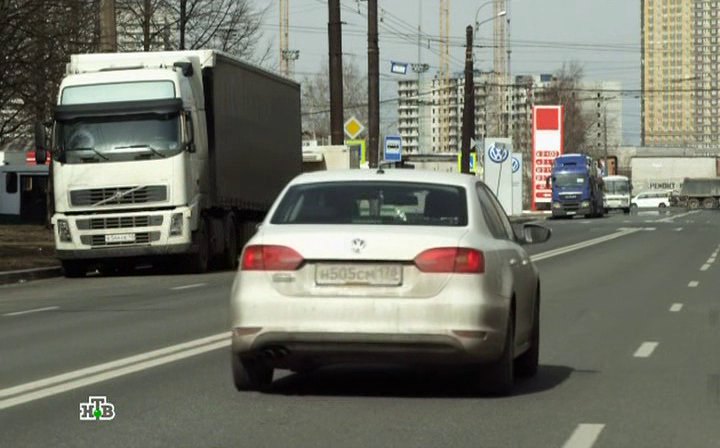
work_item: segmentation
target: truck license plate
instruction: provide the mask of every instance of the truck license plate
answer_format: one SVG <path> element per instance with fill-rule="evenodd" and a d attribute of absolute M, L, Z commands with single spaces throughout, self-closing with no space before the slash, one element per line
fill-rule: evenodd
<path fill-rule="evenodd" d="M 105 243 L 128 243 L 135 242 L 135 235 L 131 233 L 125 234 L 109 234 L 105 235 Z"/>
<path fill-rule="evenodd" d="M 349 264 L 321 264 L 316 266 L 316 274 L 315 279 L 317 285 L 360 285 L 383 286 L 398 286 L 402 284 L 402 265 L 375 264 L 373 265 L 357 264 L 353 265 Z"/>

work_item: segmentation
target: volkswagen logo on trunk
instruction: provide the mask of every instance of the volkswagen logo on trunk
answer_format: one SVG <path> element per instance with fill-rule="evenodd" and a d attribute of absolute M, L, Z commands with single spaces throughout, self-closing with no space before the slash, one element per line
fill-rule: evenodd
<path fill-rule="evenodd" d="M 351 248 L 354 253 L 359 253 L 363 250 L 364 250 L 366 246 L 366 242 L 362 239 L 358 238 L 352 240 L 351 244 Z"/>

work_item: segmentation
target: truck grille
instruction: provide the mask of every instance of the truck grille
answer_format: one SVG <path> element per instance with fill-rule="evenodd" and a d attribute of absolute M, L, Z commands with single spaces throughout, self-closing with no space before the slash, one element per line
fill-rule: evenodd
<path fill-rule="evenodd" d="M 72 206 L 108 205 L 127 204 L 137 204 L 153 202 L 167 201 L 167 187 L 162 185 L 152 185 L 154 186 L 134 187 L 133 186 L 79 190 L 70 191 L 70 198 Z"/>
<path fill-rule="evenodd" d="M 576 202 L 563 202 L 562 205 L 563 205 L 563 209 L 571 211 L 576 211 L 580 208 L 580 204 Z"/>
<path fill-rule="evenodd" d="M 135 216 L 113 217 L 105 217 L 77 220 L 76 224 L 79 230 L 90 230 L 111 229 L 160 226 L 163 222 L 163 216 L 159 215 L 154 215 L 152 216 Z"/>
<path fill-rule="evenodd" d="M 160 240 L 160 232 L 141 232 L 139 233 L 135 233 L 135 241 L 131 242 L 105 242 L 105 234 L 89 235 L 84 235 L 80 236 L 82 244 L 94 247 L 127 246 L 141 245 Z"/>

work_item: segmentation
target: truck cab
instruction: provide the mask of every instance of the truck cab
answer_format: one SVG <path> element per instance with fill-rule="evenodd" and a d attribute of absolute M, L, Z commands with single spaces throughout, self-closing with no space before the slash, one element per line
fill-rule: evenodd
<path fill-rule="evenodd" d="M 577 215 L 583 215 L 588 218 L 602 216 L 604 212 L 602 179 L 591 157 L 580 154 L 567 154 L 556 157 L 552 170 L 550 179 L 552 190 L 552 214 L 553 218 L 562 217 L 571 217 Z"/>

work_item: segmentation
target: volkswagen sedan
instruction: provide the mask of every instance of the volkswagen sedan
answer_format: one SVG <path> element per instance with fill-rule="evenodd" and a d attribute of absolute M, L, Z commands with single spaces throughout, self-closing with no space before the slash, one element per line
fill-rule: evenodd
<path fill-rule="evenodd" d="M 537 372 L 540 335 L 540 281 L 538 272 L 522 245 L 548 240 L 551 230 L 533 223 L 514 228 L 491 190 L 474 176 L 409 170 L 377 170 L 309 172 L 296 178 L 284 189 L 254 236 L 243 249 L 240 266 L 232 290 L 232 372 L 237 390 L 263 390 L 272 383 L 274 369 L 304 370 L 332 364 L 379 363 L 471 369 L 483 374 L 474 377 L 500 395 L 511 393 L 515 375 L 532 376 Z"/>

